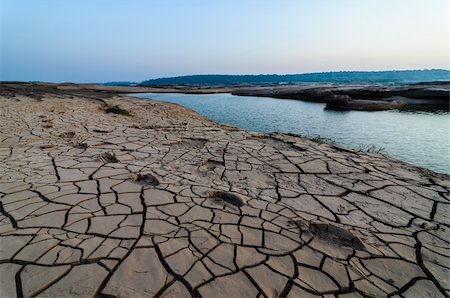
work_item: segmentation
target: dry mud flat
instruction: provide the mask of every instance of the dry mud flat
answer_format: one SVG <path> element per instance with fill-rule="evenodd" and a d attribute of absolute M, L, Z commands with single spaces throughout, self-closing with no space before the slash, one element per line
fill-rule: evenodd
<path fill-rule="evenodd" d="M 0 297 L 89 297 L 138 297 L 159 296 L 182 297 L 266 297 L 363 297 L 448 297 L 450 292 L 449 177 L 422 170 L 379 155 L 349 151 L 291 136 L 257 134 L 214 124 L 186 109 L 172 104 L 122 97 L 109 93 L 78 90 L 62 90 L 44 85 L 3 84 L 0 99 Z M 106 108 L 117 105 L 131 112 L 132 116 L 105 113 Z"/>

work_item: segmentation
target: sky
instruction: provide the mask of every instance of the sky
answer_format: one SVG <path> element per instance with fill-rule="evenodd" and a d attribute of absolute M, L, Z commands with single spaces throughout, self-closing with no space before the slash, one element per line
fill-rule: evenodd
<path fill-rule="evenodd" d="M 194 74 L 276 74 L 353 70 L 374 70 L 450 68 L 449 47 L 449 0 L 197 0 L 151 0 L 75 0 L 71 1 L 51 0 L 0 0 L 0 80 L 71 82 L 139 81 L 153 78 Z"/>

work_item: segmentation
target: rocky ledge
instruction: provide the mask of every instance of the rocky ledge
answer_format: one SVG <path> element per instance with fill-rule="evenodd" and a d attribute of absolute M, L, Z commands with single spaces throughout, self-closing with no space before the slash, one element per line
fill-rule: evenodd
<path fill-rule="evenodd" d="M 247 96 L 258 96 L 291 99 L 297 99 L 314 102 L 326 103 L 326 108 L 342 110 L 358 110 L 373 111 L 397 109 L 418 110 L 449 110 L 450 94 L 450 82 L 426 82 L 428 83 L 379 85 L 375 84 L 320 84 L 308 83 L 297 85 L 280 86 L 270 87 L 257 87 L 236 89 L 232 94 Z"/>
<path fill-rule="evenodd" d="M 159 296 L 182 297 L 367 297 L 448 297 L 450 293 L 450 240 L 449 177 L 414 167 L 377 154 L 350 151 L 292 136 L 254 133 L 215 124 L 178 105 L 121 96 L 104 90 L 99 92 L 78 87 L 62 88 L 54 85 L 2 83 L 0 95 L 0 297 L 138 297 Z"/>

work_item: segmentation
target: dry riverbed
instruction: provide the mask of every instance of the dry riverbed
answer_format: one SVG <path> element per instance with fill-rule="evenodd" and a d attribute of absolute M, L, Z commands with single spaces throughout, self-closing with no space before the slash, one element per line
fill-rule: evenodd
<path fill-rule="evenodd" d="M 450 295 L 450 238 L 449 177 L 414 167 L 378 154 L 350 151 L 292 136 L 254 133 L 215 124 L 187 109 L 173 104 L 131 98 L 115 94 L 123 90 L 66 85 L 1 83 L 0 99 L 0 297 L 48 297 L 65 296 L 135 297 L 154 296 L 253 297 L 261 295 L 271 297 L 367 297 L 444 297 Z"/>

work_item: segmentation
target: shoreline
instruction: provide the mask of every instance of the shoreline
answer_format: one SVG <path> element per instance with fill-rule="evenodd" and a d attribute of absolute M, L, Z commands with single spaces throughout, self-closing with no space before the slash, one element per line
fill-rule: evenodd
<path fill-rule="evenodd" d="M 188 85 L 188 90 L 182 91 L 179 89 L 161 88 L 145 87 L 139 86 L 135 87 L 125 86 L 109 86 L 94 84 L 58 83 L 11 82 L 12 85 L 20 85 L 42 86 L 55 88 L 64 92 L 69 91 L 82 91 L 89 91 L 100 92 L 99 94 L 93 93 L 89 95 L 97 95 L 111 97 L 116 96 L 140 101 L 144 98 L 134 97 L 133 94 L 146 93 L 159 93 L 206 94 L 229 93 L 235 95 L 228 88 L 221 88 L 210 90 L 209 88 L 203 89 L 196 90 L 191 90 Z M 321 145 L 327 145 L 337 150 L 356 154 L 361 153 L 376 154 L 381 155 L 386 158 L 409 167 L 416 168 L 422 171 L 437 175 L 443 175 L 443 178 L 450 178 L 450 174 L 439 172 L 401 160 L 387 154 L 366 152 L 367 151 L 351 148 L 341 147 L 335 144 L 322 143 L 318 143 L 305 136 L 293 133 L 271 132 L 261 132 L 246 130 L 230 124 L 219 123 L 185 106 L 175 103 L 151 99 L 149 100 L 166 105 L 173 105 L 185 110 L 190 114 L 194 114 L 198 118 L 202 118 L 206 121 L 220 127 L 229 128 L 233 130 L 239 130 L 246 131 L 250 133 L 268 135 L 276 135 L 296 137 Z M 8 82 L 0 82 L 0 90 L 5 85 L 11 84 Z M 276 99 L 295 99 L 293 98 L 270 97 Z M 322 103 L 324 102 L 310 101 L 316 103 Z M 261 97 L 269 97 L 262 94 Z M 44 93 L 50 91 L 45 89 Z M 251 96 L 260 96 L 258 95 L 248 95 Z"/>
<path fill-rule="evenodd" d="M 3 296 L 64 295 L 93 296 L 98 295 L 131 296 L 169 294 L 177 296 L 226 296 L 287 295 L 298 296 L 331 294 L 429 296 L 449 295 L 448 264 L 450 257 L 439 251 L 449 246 L 450 230 L 449 208 L 450 176 L 423 169 L 374 153 L 356 152 L 289 135 L 256 133 L 218 124 L 180 105 L 119 95 L 119 89 L 79 85 L 11 84 L 1 83 L 0 92 L 0 210 L 3 217 L 0 229 L 2 292 Z"/>
<path fill-rule="evenodd" d="M 450 81 L 429 82 L 404 84 L 356 83 L 304 83 L 280 85 L 267 84 L 257 85 L 145 85 L 125 86 L 90 84 L 60 83 L 44 83 L 0 82 L 3 85 L 19 83 L 20 84 L 43 84 L 66 90 L 86 89 L 98 92 L 121 93 L 168 93 L 203 94 L 230 93 L 237 96 L 244 96 L 267 97 L 281 99 L 291 99 L 326 104 L 325 109 L 352 111 L 374 111 L 397 110 L 432 111 L 450 111 Z"/>
<path fill-rule="evenodd" d="M 58 83 L 11 82 L 12 85 L 50 86 L 64 92 L 69 91 L 89 91 L 100 92 L 100 94 L 93 93 L 90 95 L 97 95 L 111 97 L 116 96 L 140 101 L 144 98 L 134 97 L 133 94 L 146 93 L 159 93 L 206 94 L 229 93 L 235 95 L 229 89 L 221 88 L 211 90 L 207 88 L 196 91 L 190 90 L 181 91 L 178 89 L 145 87 L 139 86 L 135 87 L 123 86 L 109 86 L 93 84 Z M 335 144 L 322 143 L 318 143 L 305 136 L 293 133 L 271 132 L 261 132 L 246 130 L 230 124 L 219 123 L 185 106 L 175 103 L 151 99 L 149 100 L 166 105 L 173 105 L 186 110 L 189 113 L 195 114 L 197 118 L 202 118 L 216 126 L 238 130 L 246 131 L 250 133 L 268 135 L 277 135 L 295 137 L 310 141 L 319 145 L 327 145 L 337 150 L 356 154 L 360 153 L 377 154 L 389 159 L 395 162 L 403 164 L 409 167 L 416 168 L 424 172 L 429 172 L 430 174 L 441 175 L 445 178 L 450 178 L 450 174 L 439 172 L 401 160 L 387 154 L 366 152 L 367 151 L 351 148 L 341 147 Z M 0 91 L 3 86 L 11 83 L 8 82 L 0 82 Z M 294 99 L 292 98 L 270 97 L 275 99 Z M 324 102 L 310 101 L 316 103 L 322 103 Z M 44 93 L 50 91 L 45 89 Z M 260 96 L 258 95 L 248 95 L 251 96 Z M 264 95 L 260 97 L 269 97 Z M 67 88 L 68 84 L 71 87 Z"/>
<path fill-rule="evenodd" d="M 301 133 L 297 136 L 315 140 L 320 143 L 326 143 L 357 151 L 368 152 L 377 152 L 403 162 L 439 173 L 450 174 L 450 168 L 440 159 L 446 157 L 446 141 L 438 137 L 426 143 L 420 143 L 420 129 L 426 127 L 426 122 L 416 130 L 408 126 L 415 123 L 400 121 L 396 122 L 396 116 L 406 116 L 412 112 L 397 110 L 386 112 L 392 115 L 389 120 L 383 120 L 404 125 L 404 129 L 395 128 L 391 133 L 399 135 L 399 130 L 403 131 L 403 135 L 418 136 L 416 143 L 409 140 L 399 142 L 395 139 L 387 136 L 383 138 L 384 132 L 375 128 L 383 114 L 357 113 L 348 116 L 347 121 L 356 115 L 362 115 L 358 121 L 349 122 L 353 126 L 363 123 L 367 126 L 374 127 L 374 134 L 378 133 L 378 138 L 370 143 L 360 139 L 367 137 L 347 132 L 344 136 L 336 137 L 324 127 L 309 134 L 301 134 L 302 125 L 309 125 L 305 121 L 289 126 L 266 125 L 267 120 L 262 116 L 256 117 L 250 121 L 243 121 L 239 116 L 240 98 L 229 93 L 217 96 L 213 95 L 205 96 L 203 105 L 202 95 L 196 96 L 189 95 L 185 96 L 179 93 L 164 94 L 158 93 L 128 94 L 139 99 L 155 99 L 180 104 L 185 107 L 190 108 L 214 120 L 246 130 L 269 133 L 275 132 L 289 134 Z M 252 114 L 257 113 L 263 115 L 264 109 L 259 108 L 259 103 L 264 103 L 265 99 L 251 98 L 243 98 L 246 113 Z M 293 117 L 285 119 L 283 113 L 288 111 L 283 108 L 285 102 L 276 103 L 277 99 L 273 99 L 273 104 L 277 105 L 277 110 L 283 111 L 272 115 L 272 119 L 281 119 L 285 122 L 297 121 Z M 441 134 L 447 132 L 446 121 L 448 114 L 441 113 L 436 117 L 441 117 Z M 310 103 L 302 104 L 298 101 L 298 104 L 314 107 L 316 111 L 322 111 L 324 105 L 320 103 Z M 439 155 L 434 155 L 429 149 L 433 149 L 430 143 L 440 148 Z M 231 99 L 226 108 L 216 103 L 226 99 Z M 426 117 L 433 122 L 435 118 L 434 113 L 428 112 Z M 340 132 L 339 128 L 329 128 L 333 131 Z M 214 111 L 219 105 L 222 110 Z M 383 148 L 376 144 L 384 144 Z M 250 105 L 244 101 L 251 101 Z M 302 113 L 301 109 L 295 111 Z M 418 145 L 411 147 L 412 143 Z M 419 112 L 419 117 L 424 117 Z M 403 150 L 397 148 L 403 146 Z"/>

